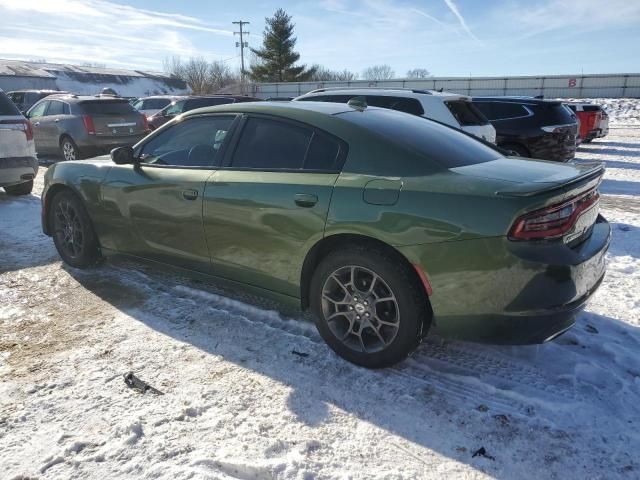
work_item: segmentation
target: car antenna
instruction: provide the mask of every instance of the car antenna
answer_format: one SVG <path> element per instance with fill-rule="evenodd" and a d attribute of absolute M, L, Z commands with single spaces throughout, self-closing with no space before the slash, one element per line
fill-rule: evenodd
<path fill-rule="evenodd" d="M 358 96 L 350 99 L 347 103 L 347 105 L 354 109 L 358 111 L 362 111 L 366 110 L 368 106 L 366 102 L 366 98 L 363 96 Z"/>

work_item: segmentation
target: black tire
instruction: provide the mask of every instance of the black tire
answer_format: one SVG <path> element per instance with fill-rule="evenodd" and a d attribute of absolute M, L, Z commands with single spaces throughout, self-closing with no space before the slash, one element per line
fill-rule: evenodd
<path fill-rule="evenodd" d="M 82 202 L 77 195 L 68 190 L 60 192 L 53 197 L 48 215 L 48 219 L 56 249 L 61 257 L 68 265 L 78 268 L 86 268 L 96 265 L 101 259 L 100 247 L 90 218 Z"/>
<path fill-rule="evenodd" d="M 529 158 L 531 156 L 528 150 L 523 146 L 516 144 L 506 144 L 501 146 L 501 148 L 515 152 L 517 156 Z"/>
<path fill-rule="evenodd" d="M 16 185 L 8 186 L 4 187 L 5 192 L 9 195 L 17 196 L 22 195 L 27 195 L 31 193 L 33 188 L 34 183 L 32 179 L 30 181 Z"/>
<path fill-rule="evenodd" d="M 416 348 L 431 322 L 428 300 L 412 269 L 381 249 L 353 246 L 331 252 L 319 263 L 312 277 L 310 288 L 310 304 L 319 333 L 326 342 L 338 355 L 355 364 L 369 368 L 383 368 L 397 363 L 405 358 Z M 374 292 L 372 296 L 359 289 L 353 289 L 350 297 L 343 285 L 335 290 L 345 296 L 341 302 L 346 304 L 337 305 L 329 298 L 333 283 L 341 285 L 336 279 L 346 269 L 354 279 L 353 265 L 356 269 L 358 280 L 353 280 L 352 284 L 359 282 L 362 276 L 362 287 L 368 290 L 373 287 L 365 281 L 377 275 L 376 288 L 387 288 L 395 300 L 386 302 Z M 396 327 L 381 323 L 383 317 L 391 322 L 389 312 L 397 315 Z M 368 348 L 364 348 L 369 340 L 373 341 Z M 367 320 L 354 320 L 354 318 L 363 319 L 366 314 Z M 334 308 L 332 315 L 328 308 Z M 343 307 L 350 310 L 342 312 Z M 355 310 L 361 312 L 358 317 Z M 327 321 L 327 316 L 333 317 Z M 361 296 L 354 299 L 356 294 Z"/>
<path fill-rule="evenodd" d="M 68 136 L 63 136 L 60 140 L 60 154 L 65 161 L 69 161 L 76 160 L 80 159 L 80 152 L 77 146 L 73 140 Z"/>

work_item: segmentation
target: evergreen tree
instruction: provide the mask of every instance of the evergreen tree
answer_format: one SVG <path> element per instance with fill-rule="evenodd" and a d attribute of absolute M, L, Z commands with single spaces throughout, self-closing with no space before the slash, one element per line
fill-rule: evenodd
<path fill-rule="evenodd" d="M 314 74 L 314 68 L 306 69 L 306 65 L 295 65 L 301 56 L 293 50 L 297 40 L 293 35 L 294 25 L 291 21 L 291 17 L 282 9 L 278 9 L 272 18 L 266 18 L 266 25 L 264 33 L 263 48 L 258 50 L 251 49 L 257 58 L 257 64 L 251 66 L 250 73 L 252 80 L 260 82 L 292 82 L 308 80 Z"/>

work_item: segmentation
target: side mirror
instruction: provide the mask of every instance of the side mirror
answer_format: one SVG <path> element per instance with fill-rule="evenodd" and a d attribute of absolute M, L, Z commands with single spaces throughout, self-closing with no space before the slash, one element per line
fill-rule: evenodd
<path fill-rule="evenodd" d="M 135 163 L 135 160 L 133 152 L 133 148 L 129 146 L 125 146 L 123 147 L 119 147 L 111 150 L 110 155 L 113 162 L 118 165 L 131 164 Z"/>

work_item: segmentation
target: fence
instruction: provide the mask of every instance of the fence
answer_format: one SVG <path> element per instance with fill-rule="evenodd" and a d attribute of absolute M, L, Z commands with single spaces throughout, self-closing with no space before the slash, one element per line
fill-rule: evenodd
<path fill-rule="evenodd" d="M 260 98 L 277 97 L 295 97 L 319 88 L 346 87 L 370 87 L 403 88 L 434 90 L 441 90 L 473 96 L 498 95 L 507 95 L 530 96 L 542 95 L 546 98 L 640 98 L 640 73 L 634 74 L 610 74 L 498 77 L 435 77 L 417 80 L 396 80 L 374 81 L 360 80 L 345 82 L 304 82 L 251 84 L 252 94 Z"/>

